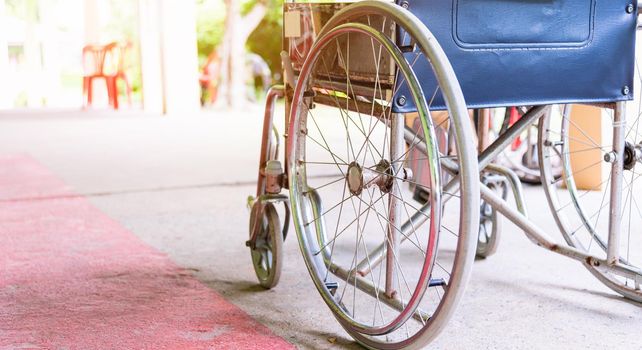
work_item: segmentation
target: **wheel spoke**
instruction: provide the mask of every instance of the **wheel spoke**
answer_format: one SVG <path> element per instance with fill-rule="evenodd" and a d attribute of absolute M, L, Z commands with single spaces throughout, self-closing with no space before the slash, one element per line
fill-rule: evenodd
<path fill-rule="evenodd" d="M 333 242 L 337 240 L 339 236 L 340 236 L 356 222 L 372 207 L 368 206 L 364 211 L 360 212 L 358 216 L 340 231 L 331 241 L 327 243 L 316 252 L 315 251 L 314 255 L 317 255 L 328 247 Z M 381 196 L 375 201 L 373 205 L 380 201 L 385 196 Z M 352 196 L 348 199 L 356 197 L 360 200 L 361 200 L 361 198 L 357 196 Z M 343 202 L 347 201 L 347 199 L 344 201 Z"/>

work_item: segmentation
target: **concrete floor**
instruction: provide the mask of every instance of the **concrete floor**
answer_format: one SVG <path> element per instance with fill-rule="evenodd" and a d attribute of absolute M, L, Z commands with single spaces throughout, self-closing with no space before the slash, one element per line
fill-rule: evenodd
<path fill-rule="evenodd" d="M 301 348 L 359 348 L 338 325 L 312 286 L 293 235 L 286 243 L 285 267 L 278 287 L 267 292 L 257 287 L 248 252 L 244 245 L 247 234 L 248 211 L 245 206 L 247 196 L 253 193 L 259 147 L 262 109 L 257 106 L 240 113 L 212 111 L 196 115 L 163 117 L 121 113 L 94 112 L 89 114 L 66 111 L 50 112 L 0 113 L 0 154 L 29 154 L 53 171 L 105 213 L 118 221 L 148 244 L 167 254 L 177 264 L 192 271 L 196 277 L 282 337 Z M 629 302 L 604 287 L 579 264 L 536 247 L 513 225 L 505 221 L 503 237 L 498 253 L 491 258 L 476 263 L 467 293 L 454 318 L 439 339 L 430 346 L 436 349 L 642 349 L 642 309 L 640 305 Z M 561 240 L 545 205 L 544 195 L 540 188 L 529 187 L 527 196 L 533 218 Z M 57 196 L 45 192 L 43 196 Z"/>

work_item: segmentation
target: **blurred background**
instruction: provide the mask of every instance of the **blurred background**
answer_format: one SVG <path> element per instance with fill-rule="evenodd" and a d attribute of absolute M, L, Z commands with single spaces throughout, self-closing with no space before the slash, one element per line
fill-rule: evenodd
<path fill-rule="evenodd" d="M 281 15 L 282 0 L 187 0 L 0 0 L 0 77 L 0 109 L 83 108 L 131 109 L 163 114 L 219 106 L 235 107 L 259 100 L 268 86 L 280 79 Z"/>

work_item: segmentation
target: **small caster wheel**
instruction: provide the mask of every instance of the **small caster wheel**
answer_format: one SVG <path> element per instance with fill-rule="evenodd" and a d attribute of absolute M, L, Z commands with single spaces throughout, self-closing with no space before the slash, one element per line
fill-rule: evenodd
<path fill-rule="evenodd" d="M 480 221 L 477 246 L 476 253 L 476 257 L 480 259 L 484 259 L 494 254 L 497 250 L 501 233 L 501 218 L 497 211 L 489 204 L 482 200 L 480 207 Z M 502 197 L 505 198 L 507 190 L 504 183 L 498 184 L 489 184 L 490 188 L 496 191 L 502 191 Z"/>
<path fill-rule="evenodd" d="M 252 261 L 256 275 L 261 286 L 268 289 L 275 287 L 278 284 L 281 272 L 283 257 L 283 241 L 281 225 L 278 213 L 273 204 L 269 203 L 263 204 L 258 200 L 252 207 L 250 219 L 250 237 L 252 237 L 253 230 L 257 230 L 254 249 L 250 245 Z"/>

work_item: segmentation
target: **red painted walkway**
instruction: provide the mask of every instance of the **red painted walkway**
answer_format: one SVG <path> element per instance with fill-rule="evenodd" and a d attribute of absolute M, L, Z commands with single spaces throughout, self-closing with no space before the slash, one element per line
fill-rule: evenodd
<path fill-rule="evenodd" d="M 281 349 L 293 347 L 199 282 L 189 274 L 182 271 L 164 255 L 147 246 L 130 232 L 93 206 L 85 198 L 76 196 L 64 183 L 36 161 L 26 156 L 0 156 L 0 349 Z M 36 199 L 61 194 L 67 197 L 55 199 Z"/>

